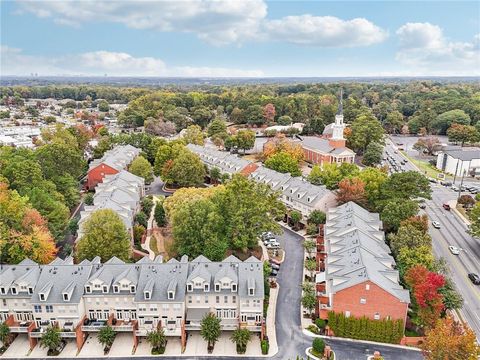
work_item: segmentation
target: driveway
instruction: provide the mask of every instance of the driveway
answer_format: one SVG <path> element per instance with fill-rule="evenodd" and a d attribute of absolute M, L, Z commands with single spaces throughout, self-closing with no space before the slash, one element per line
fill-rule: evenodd
<path fill-rule="evenodd" d="M 26 334 L 19 334 L 15 339 L 1 357 L 4 358 L 14 358 L 26 356 L 28 354 L 30 347 L 28 338 Z"/>
<path fill-rule="evenodd" d="M 149 185 L 147 191 L 146 190 L 146 195 L 162 195 L 166 197 L 172 195 L 172 193 L 166 192 L 162 189 L 164 184 L 160 178 L 161 177 L 155 177 L 154 181 Z"/>

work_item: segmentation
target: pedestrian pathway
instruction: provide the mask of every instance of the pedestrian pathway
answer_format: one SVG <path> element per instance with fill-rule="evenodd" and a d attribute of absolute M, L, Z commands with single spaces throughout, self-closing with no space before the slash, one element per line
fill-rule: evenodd
<path fill-rule="evenodd" d="M 148 252 L 150 260 L 154 260 L 156 255 L 152 249 L 151 251 L 150 245 L 150 241 L 151 239 L 154 220 L 154 212 L 156 204 L 161 200 L 156 196 L 153 196 L 153 201 L 155 206 L 152 208 L 148 222 L 147 229 L 147 235 L 144 243 L 141 245 L 142 249 L 146 250 Z"/>

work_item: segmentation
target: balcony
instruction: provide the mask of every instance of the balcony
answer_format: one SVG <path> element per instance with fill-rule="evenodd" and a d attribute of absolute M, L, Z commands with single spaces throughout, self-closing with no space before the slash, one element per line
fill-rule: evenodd
<path fill-rule="evenodd" d="M 96 321 L 86 320 L 84 325 L 82 325 L 82 331 L 87 332 L 97 332 L 101 329 L 107 325 L 107 321 L 102 320 L 100 321 Z"/>
<path fill-rule="evenodd" d="M 127 321 L 125 320 L 117 320 L 112 322 L 112 326 L 113 330 L 120 332 L 126 332 L 133 331 L 133 327 L 134 325 L 132 320 Z"/>
<path fill-rule="evenodd" d="M 28 333 L 28 330 L 32 322 L 24 321 L 20 322 L 16 322 L 16 320 L 9 328 L 11 333 Z"/>

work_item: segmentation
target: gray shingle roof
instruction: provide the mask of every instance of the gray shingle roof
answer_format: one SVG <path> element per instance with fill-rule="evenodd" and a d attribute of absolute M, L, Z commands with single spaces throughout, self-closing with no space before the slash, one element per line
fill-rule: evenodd
<path fill-rule="evenodd" d="M 395 262 L 385 241 L 381 222 L 378 214 L 369 212 L 353 202 L 350 202 L 329 210 L 327 214 L 327 220 L 325 226 L 325 242 L 327 250 L 326 277 L 330 289 L 334 293 L 369 280 L 404 302 L 409 303 L 410 299 L 408 290 L 403 289 L 399 282 L 399 272 L 393 269 Z"/>
<path fill-rule="evenodd" d="M 471 150 L 448 150 L 444 152 L 453 158 L 458 159 L 464 161 L 470 161 L 476 159 L 480 159 L 480 151 L 479 147 Z"/>
<path fill-rule="evenodd" d="M 120 170 L 125 169 L 133 160 L 136 157 L 140 154 L 141 150 L 130 145 L 121 145 L 105 152 L 102 158 L 94 160 L 90 163 L 89 170 L 94 168 L 103 163 L 115 169 Z"/>

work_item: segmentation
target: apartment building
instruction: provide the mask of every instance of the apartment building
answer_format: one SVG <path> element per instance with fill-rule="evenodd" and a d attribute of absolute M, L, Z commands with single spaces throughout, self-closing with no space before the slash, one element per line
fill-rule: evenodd
<path fill-rule="evenodd" d="M 314 185 L 300 177 L 293 177 L 289 174 L 281 173 L 230 154 L 228 152 L 224 152 L 196 145 L 190 144 L 186 146 L 193 152 L 198 155 L 208 168 L 217 167 L 223 173 L 227 173 L 231 175 L 235 173 L 240 173 L 256 181 L 269 185 L 272 189 L 281 193 L 281 200 L 286 204 L 289 209 L 299 211 L 302 215 L 305 221 L 313 210 L 317 209 L 325 212 L 329 208 L 336 205 L 335 195 L 324 186 L 320 186 Z"/>
<path fill-rule="evenodd" d="M 110 209 L 114 211 L 119 215 L 133 240 L 133 233 L 134 217 L 140 210 L 140 203 L 141 199 L 145 194 L 145 186 L 143 178 L 136 176 L 125 170 L 122 170 L 115 174 L 105 175 L 103 182 L 98 184 L 95 189 L 93 205 L 86 205 L 80 215 L 78 235 L 77 239 L 80 239 L 84 233 L 84 225 L 92 213 L 101 209 Z"/>
<path fill-rule="evenodd" d="M 162 328 L 167 336 L 180 337 L 184 344 L 188 331 L 200 331 L 200 322 L 205 315 L 212 312 L 220 318 L 223 330 L 233 330 L 240 326 L 263 334 L 263 301 L 264 297 L 263 262 L 252 257 L 242 262 L 233 255 L 220 262 L 212 262 L 202 255 L 189 262 L 186 255 L 179 260 L 172 259 L 165 263 L 160 256 L 153 260 L 143 258 L 135 263 L 126 263 L 115 257 L 102 264 L 98 258 L 74 265 L 73 258 L 57 259 L 46 265 L 39 265 L 28 259 L 16 265 L 0 265 L 0 320 L 8 325 L 12 333 L 24 333 L 28 335 L 32 348 L 48 326 L 59 326 L 63 338 L 75 338 L 80 349 L 88 333 L 94 333 L 109 324 L 116 332 L 130 332 L 135 343 L 141 337 L 158 328 Z"/>
<path fill-rule="evenodd" d="M 353 202 L 348 203 L 328 210 L 326 223 L 317 240 L 317 256 L 319 271 L 316 277 L 316 285 L 318 301 L 317 313 L 322 318 L 326 318 L 329 311 L 341 312 L 348 316 L 360 317 L 365 316 L 371 319 L 401 319 L 405 323 L 410 300 L 409 291 L 403 288 L 399 283 L 399 273 L 394 268 L 395 262 L 386 243 L 381 221 L 378 214 L 369 212 Z"/>
<path fill-rule="evenodd" d="M 87 175 L 87 189 L 93 189 L 99 183 L 101 183 L 106 175 L 116 174 L 121 171 L 126 169 L 131 162 L 140 154 L 141 150 L 130 145 L 121 145 L 107 151 L 101 159 L 96 159 L 90 163 Z"/>

